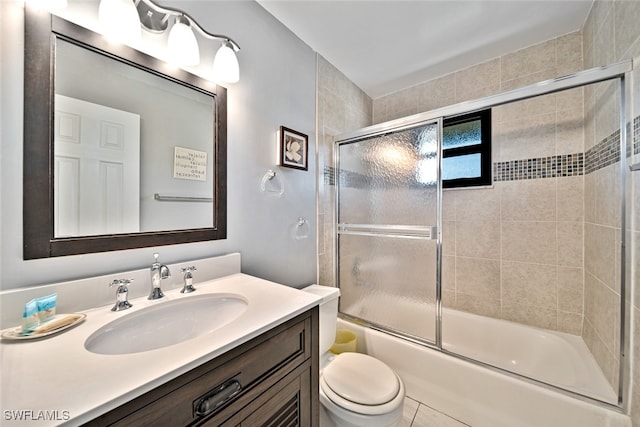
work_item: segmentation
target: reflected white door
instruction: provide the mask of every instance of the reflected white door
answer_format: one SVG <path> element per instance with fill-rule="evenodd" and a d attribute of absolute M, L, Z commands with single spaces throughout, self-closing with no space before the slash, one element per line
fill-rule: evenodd
<path fill-rule="evenodd" d="M 55 150 L 54 179 L 54 237 L 134 232 L 139 231 L 140 155 L 140 116 L 135 114 L 56 94 L 55 128 L 54 141 Z"/>

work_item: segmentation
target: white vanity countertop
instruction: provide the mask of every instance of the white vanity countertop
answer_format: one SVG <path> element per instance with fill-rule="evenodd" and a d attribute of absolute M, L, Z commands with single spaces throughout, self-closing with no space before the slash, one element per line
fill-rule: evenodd
<path fill-rule="evenodd" d="M 51 426 L 60 425 L 80 425 L 145 393 L 160 385 L 298 315 L 319 303 L 319 296 L 240 273 L 208 281 L 194 284 L 198 291 L 190 294 L 181 294 L 178 289 L 168 291 L 161 300 L 150 301 L 143 297 L 131 300 L 133 308 L 118 312 L 111 311 L 112 305 L 86 311 L 86 320 L 73 328 L 50 337 L 34 340 L 10 341 L 4 339 L 0 341 L 0 394 L 2 426 L 25 425 Z M 97 329 L 114 320 L 150 306 L 172 300 L 219 292 L 241 294 L 248 302 L 248 309 L 231 323 L 205 335 L 170 346 L 139 353 L 119 355 L 94 354 L 84 348 L 84 341 Z"/>

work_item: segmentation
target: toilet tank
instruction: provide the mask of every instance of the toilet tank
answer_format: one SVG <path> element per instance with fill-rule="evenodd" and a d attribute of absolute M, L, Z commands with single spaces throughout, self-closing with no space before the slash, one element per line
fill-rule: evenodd
<path fill-rule="evenodd" d="M 340 293 L 339 288 L 317 285 L 311 285 L 301 290 L 323 297 L 319 304 L 319 348 L 320 354 L 327 352 L 333 344 L 335 339 L 336 327 L 338 311 L 338 304 Z"/>

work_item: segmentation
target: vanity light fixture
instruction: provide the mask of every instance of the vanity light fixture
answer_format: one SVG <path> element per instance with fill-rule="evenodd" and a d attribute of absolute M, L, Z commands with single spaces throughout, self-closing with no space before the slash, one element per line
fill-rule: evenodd
<path fill-rule="evenodd" d="M 197 65 L 200 61 L 200 51 L 195 33 L 207 40 L 215 40 L 221 42 L 221 46 L 215 56 L 213 66 L 213 78 L 222 82 L 233 83 L 239 81 L 239 67 L 236 53 L 241 49 L 230 37 L 210 33 L 206 31 L 191 17 L 183 11 L 159 6 L 150 0 L 101 0 L 101 2 L 110 1 L 123 1 L 131 3 L 137 11 L 139 25 L 149 32 L 161 34 L 169 30 L 168 43 L 168 49 L 173 61 L 180 65 Z"/>
<path fill-rule="evenodd" d="M 127 44 L 136 44 L 141 38 L 141 31 L 137 11 L 134 3 L 130 0 L 101 0 L 99 7 L 99 23 L 103 33 L 108 37 Z"/>
<path fill-rule="evenodd" d="M 200 62 L 200 56 L 198 43 L 191 27 L 189 20 L 183 16 L 179 16 L 175 18 L 175 22 L 169 33 L 167 45 L 171 59 L 179 65 L 198 65 Z"/>

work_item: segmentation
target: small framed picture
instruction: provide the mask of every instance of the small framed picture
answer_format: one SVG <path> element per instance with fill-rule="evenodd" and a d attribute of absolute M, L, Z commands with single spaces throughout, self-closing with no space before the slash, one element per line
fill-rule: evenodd
<path fill-rule="evenodd" d="M 279 154 L 279 165 L 281 166 L 304 170 L 308 170 L 308 136 L 283 126 L 280 127 Z"/>

